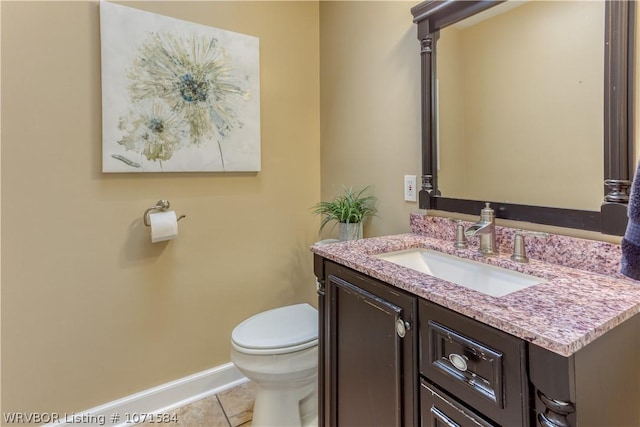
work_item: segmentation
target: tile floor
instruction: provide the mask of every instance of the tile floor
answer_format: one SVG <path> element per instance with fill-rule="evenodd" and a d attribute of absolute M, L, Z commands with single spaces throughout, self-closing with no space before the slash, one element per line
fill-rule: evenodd
<path fill-rule="evenodd" d="M 177 422 L 163 425 L 174 427 L 251 427 L 252 411 L 256 387 L 254 383 L 248 382 L 241 385 L 177 409 L 171 412 L 177 414 Z M 139 427 L 156 427 L 160 424 L 146 424 L 138 424 Z"/>

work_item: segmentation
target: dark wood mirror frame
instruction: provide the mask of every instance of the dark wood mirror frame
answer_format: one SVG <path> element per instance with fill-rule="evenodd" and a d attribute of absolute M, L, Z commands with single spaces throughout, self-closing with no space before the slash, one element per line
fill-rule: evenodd
<path fill-rule="evenodd" d="M 418 29 L 418 37 L 421 46 L 422 114 L 422 186 L 419 196 L 419 208 L 478 215 L 486 202 L 491 202 L 497 218 L 594 231 L 612 235 L 624 235 L 627 222 L 627 209 L 632 176 L 635 167 L 633 157 L 633 96 L 634 76 L 633 67 L 634 47 L 635 1 L 606 0 L 605 5 L 605 32 L 604 37 L 605 57 L 604 106 L 604 197 L 600 211 L 590 211 L 472 200 L 442 197 L 438 189 L 437 164 L 437 147 L 435 143 L 436 125 L 434 115 L 435 95 L 434 90 L 437 40 L 441 29 L 505 1 L 468 1 L 428 0 L 410 9 Z"/>

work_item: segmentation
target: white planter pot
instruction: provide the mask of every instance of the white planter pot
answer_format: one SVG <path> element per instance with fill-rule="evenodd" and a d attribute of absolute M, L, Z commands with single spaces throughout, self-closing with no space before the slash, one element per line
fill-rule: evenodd
<path fill-rule="evenodd" d="M 362 239 L 363 235 L 363 229 L 362 222 L 357 223 L 339 223 L 339 240 L 344 241 L 351 240 L 355 240 Z"/>

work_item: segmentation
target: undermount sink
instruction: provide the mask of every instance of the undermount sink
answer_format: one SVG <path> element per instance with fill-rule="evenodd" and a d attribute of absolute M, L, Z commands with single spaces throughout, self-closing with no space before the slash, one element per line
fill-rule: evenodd
<path fill-rule="evenodd" d="M 418 248 L 380 254 L 375 257 L 427 274 L 494 297 L 500 297 L 508 294 L 546 281 L 545 279 L 470 260 L 428 249 Z"/>

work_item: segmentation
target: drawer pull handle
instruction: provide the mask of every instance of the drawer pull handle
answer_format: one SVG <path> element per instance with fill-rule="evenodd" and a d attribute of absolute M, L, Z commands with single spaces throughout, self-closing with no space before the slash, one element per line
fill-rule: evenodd
<path fill-rule="evenodd" d="M 451 353 L 448 358 L 451 363 L 454 367 L 460 371 L 464 372 L 468 369 L 467 360 L 469 360 L 465 357 L 454 353 Z"/>
<path fill-rule="evenodd" d="M 450 427 L 461 427 L 441 411 L 433 405 L 430 410 L 430 411 L 438 421 L 442 422 L 445 426 Z"/>

